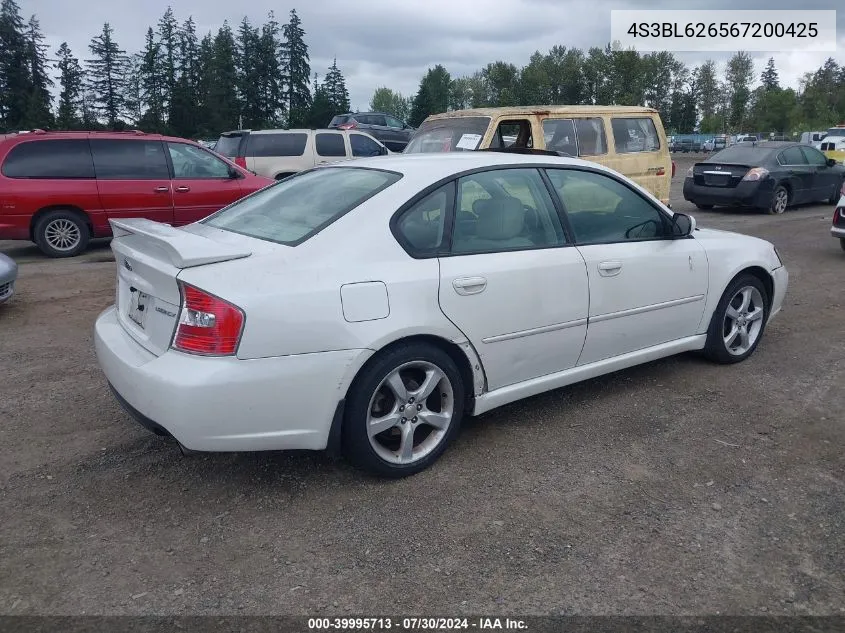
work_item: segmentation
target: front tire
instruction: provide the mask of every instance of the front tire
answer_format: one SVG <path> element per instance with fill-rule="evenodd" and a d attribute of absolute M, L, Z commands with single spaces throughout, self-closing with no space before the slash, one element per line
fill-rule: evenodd
<path fill-rule="evenodd" d="M 709 210 L 713 209 L 714 205 L 710 204 L 703 204 L 695 203 L 695 205 L 698 209 L 703 210 Z"/>
<path fill-rule="evenodd" d="M 770 301 L 765 286 L 756 276 L 749 274 L 740 274 L 726 289 L 712 317 L 704 350 L 705 356 L 716 363 L 729 364 L 743 361 L 753 353 L 760 341 L 769 315 Z"/>
<path fill-rule="evenodd" d="M 68 210 L 53 210 L 39 218 L 34 228 L 34 235 L 35 241 L 41 251 L 46 255 L 53 258 L 74 257 L 86 249 L 90 236 L 87 224 L 79 214 Z"/>
<path fill-rule="evenodd" d="M 354 380 L 347 401 L 343 426 L 343 449 L 348 459 L 357 466 L 381 477 L 398 478 L 415 474 L 427 468 L 438 459 L 459 431 L 465 400 L 464 387 L 459 369 L 449 355 L 438 347 L 422 343 L 409 343 L 399 345 L 375 357 Z"/>
<path fill-rule="evenodd" d="M 786 211 L 789 201 L 789 195 L 787 190 L 783 185 L 779 185 L 774 188 L 771 204 L 768 209 L 769 214 L 781 214 Z"/>

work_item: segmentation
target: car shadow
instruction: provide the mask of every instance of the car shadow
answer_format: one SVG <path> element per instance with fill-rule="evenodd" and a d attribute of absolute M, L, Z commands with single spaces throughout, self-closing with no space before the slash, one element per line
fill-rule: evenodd
<path fill-rule="evenodd" d="M 0 248 L 0 252 L 12 258 L 19 264 L 50 261 L 52 260 L 76 263 L 91 263 L 115 261 L 110 249 L 111 238 L 98 238 L 91 240 L 85 251 L 75 257 L 65 258 L 51 258 L 44 254 L 33 242 L 7 242 Z"/>

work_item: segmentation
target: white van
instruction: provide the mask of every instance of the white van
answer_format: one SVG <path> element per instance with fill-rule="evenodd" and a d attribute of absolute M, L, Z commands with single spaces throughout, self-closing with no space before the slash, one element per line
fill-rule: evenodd
<path fill-rule="evenodd" d="M 826 135 L 828 132 L 820 131 L 814 131 L 810 132 L 802 132 L 799 143 L 811 145 L 818 148 L 818 145 Z"/>
<path fill-rule="evenodd" d="M 274 129 L 270 130 L 241 130 L 222 133 L 213 151 L 233 160 L 236 164 L 264 177 L 280 179 L 319 165 L 360 157 L 371 157 L 391 153 L 383 144 L 367 133 L 351 130 Z"/>

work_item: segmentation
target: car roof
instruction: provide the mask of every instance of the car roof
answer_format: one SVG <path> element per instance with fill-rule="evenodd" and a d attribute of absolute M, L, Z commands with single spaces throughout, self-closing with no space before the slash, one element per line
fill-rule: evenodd
<path fill-rule="evenodd" d="M 26 140 L 41 139 L 63 139 L 82 138 L 121 139 L 136 138 L 140 139 L 174 141 L 196 143 L 196 141 L 179 137 L 166 136 L 156 133 L 147 133 L 138 130 L 116 131 L 56 131 L 35 130 L 22 133 L 14 133 L 0 136 L 0 140 L 22 139 Z"/>
<path fill-rule="evenodd" d="M 618 114 L 635 113 L 648 114 L 657 113 L 656 109 L 640 106 L 576 105 L 531 105 L 527 106 L 477 108 L 461 110 L 456 110 L 438 114 L 430 115 L 427 120 L 437 120 L 460 117 L 477 116 L 493 117 L 504 114 L 511 115 L 535 115 L 558 114 Z"/>

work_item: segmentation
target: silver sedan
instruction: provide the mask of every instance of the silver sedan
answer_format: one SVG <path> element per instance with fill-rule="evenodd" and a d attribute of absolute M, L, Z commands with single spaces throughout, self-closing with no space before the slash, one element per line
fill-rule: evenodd
<path fill-rule="evenodd" d="M 14 293 L 14 288 L 17 277 L 18 268 L 16 262 L 9 257 L 0 253 L 0 305 L 10 299 Z"/>

